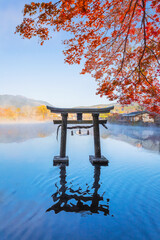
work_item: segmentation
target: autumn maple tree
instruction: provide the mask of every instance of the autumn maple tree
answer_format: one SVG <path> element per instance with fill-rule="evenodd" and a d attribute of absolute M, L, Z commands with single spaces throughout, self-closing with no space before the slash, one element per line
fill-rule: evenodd
<path fill-rule="evenodd" d="M 81 74 L 90 73 L 96 80 L 98 84 L 97 94 L 104 95 L 110 100 L 116 100 L 122 104 L 129 104 L 132 102 L 137 102 L 141 105 L 146 107 L 148 110 L 160 113 L 160 85 L 159 81 L 160 71 L 160 26 L 160 0 L 61 0 L 56 2 L 47 2 L 37 3 L 33 2 L 24 6 L 24 15 L 23 22 L 16 28 L 16 32 L 20 33 L 23 37 L 29 39 L 38 35 L 41 45 L 52 36 L 54 31 L 58 31 L 62 30 L 70 33 L 70 38 L 64 40 L 65 48 L 64 53 L 66 62 L 70 64 L 80 63 L 82 59 L 86 59 Z"/>

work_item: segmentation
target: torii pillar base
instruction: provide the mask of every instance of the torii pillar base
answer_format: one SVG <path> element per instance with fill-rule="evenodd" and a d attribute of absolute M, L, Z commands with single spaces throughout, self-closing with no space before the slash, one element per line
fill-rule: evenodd
<path fill-rule="evenodd" d="M 69 164 L 69 160 L 68 156 L 62 157 L 58 156 L 54 156 L 53 162 L 53 166 L 56 166 L 61 164 L 65 164 L 67 167 Z"/>
<path fill-rule="evenodd" d="M 91 156 L 90 154 L 89 159 L 92 165 L 93 165 L 108 166 L 109 163 L 109 159 L 108 161 L 104 156 L 98 157 L 96 157 L 92 155 Z"/>

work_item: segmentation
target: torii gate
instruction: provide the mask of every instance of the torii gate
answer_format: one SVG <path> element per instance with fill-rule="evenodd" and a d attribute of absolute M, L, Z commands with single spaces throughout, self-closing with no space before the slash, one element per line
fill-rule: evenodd
<path fill-rule="evenodd" d="M 108 160 L 103 156 L 101 154 L 100 142 L 99 125 L 100 124 L 104 125 L 107 121 L 108 120 L 99 120 L 99 114 L 102 113 L 109 113 L 113 108 L 114 110 L 114 106 L 109 107 L 105 108 L 58 108 L 47 106 L 47 110 L 48 109 L 53 113 L 60 113 L 62 117 L 62 120 L 53 120 L 54 124 L 61 124 L 61 137 L 60 152 L 60 156 L 55 156 L 53 162 L 54 164 L 59 163 L 68 163 L 69 159 L 68 160 L 68 156 L 66 156 L 66 148 L 67 128 L 67 124 L 88 124 L 92 123 L 93 124 L 94 136 L 94 143 L 95 155 L 93 156 L 94 155 L 89 156 L 90 162 L 93 164 L 99 164 L 104 165 L 108 164 Z M 88 113 L 92 114 L 93 120 L 83 120 L 82 115 L 82 114 L 87 113 Z M 69 113 L 76 113 L 77 115 L 77 120 L 67 120 L 68 114 Z"/>

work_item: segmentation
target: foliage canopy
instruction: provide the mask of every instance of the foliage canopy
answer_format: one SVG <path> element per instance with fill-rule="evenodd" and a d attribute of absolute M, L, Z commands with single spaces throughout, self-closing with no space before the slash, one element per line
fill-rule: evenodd
<path fill-rule="evenodd" d="M 66 62 L 70 64 L 79 63 L 83 57 L 85 61 L 81 74 L 89 73 L 95 78 L 98 83 L 97 95 L 98 94 L 107 96 L 109 100 L 116 100 L 122 104 L 129 104 L 132 102 L 137 102 L 141 105 L 145 106 L 148 110 L 160 113 L 160 84 L 158 78 L 160 75 L 159 63 L 160 53 L 160 0 L 60 0 L 56 2 L 40 3 L 33 2 L 25 5 L 23 22 L 16 28 L 16 32 L 20 33 L 23 37 L 29 39 L 38 35 L 41 45 L 52 36 L 52 31 L 58 31 L 62 30 L 71 33 L 71 38 L 63 41 L 66 46 L 64 53 Z"/>

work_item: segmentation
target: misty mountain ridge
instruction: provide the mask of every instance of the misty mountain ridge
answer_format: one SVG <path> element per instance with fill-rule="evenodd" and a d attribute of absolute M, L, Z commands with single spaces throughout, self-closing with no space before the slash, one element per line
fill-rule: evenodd
<path fill-rule="evenodd" d="M 113 103 L 109 103 L 107 104 L 100 104 L 88 106 L 76 106 L 76 108 L 104 108 L 112 106 L 117 106 L 121 104 Z"/>
<path fill-rule="evenodd" d="M 0 95 L 0 107 L 9 107 L 13 106 L 17 108 L 20 108 L 24 106 L 37 107 L 35 106 L 46 105 L 53 106 L 53 105 L 45 101 L 32 99 L 19 95 L 13 96 L 15 95 L 10 95 L 6 94 L 4 95 Z"/>
<path fill-rule="evenodd" d="M 0 107 L 4 108 L 9 107 L 13 107 L 20 108 L 25 106 L 34 107 L 42 105 L 54 107 L 53 105 L 45 101 L 39 100 L 37 100 L 29 98 L 19 95 L 15 95 L 3 94 L 5 95 L 0 95 Z M 100 104 L 89 106 L 76 106 L 76 108 L 103 108 L 113 106 L 116 108 L 121 108 L 122 106 L 121 104 L 113 102 L 114 103 Z M 128 107 L 138 107 L 138 104 L 133 103 L 133 104 L 128 105 Z"/>
<path fill-rule="evenodd" d="M 114 106 L 115 107 L 119 107 L 117 108 L 124 106 L 122 104 L 113 102 L 111 103 L 104 104 L 100 104 L 89 106 L 76 106 L 76 108 L 104 108 Z M 140 106 L 136 103 L 132 103 L 132 104 L 125 105 L 127 108 L 127 106 L 130 107 L 136 107 Z"/>

